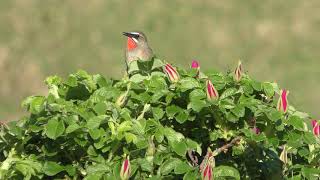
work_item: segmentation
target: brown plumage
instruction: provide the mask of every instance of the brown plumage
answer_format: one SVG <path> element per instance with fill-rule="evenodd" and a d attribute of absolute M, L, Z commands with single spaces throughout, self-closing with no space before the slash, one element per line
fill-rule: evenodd
<path fill-rule="evenodd" d="M 128 64 L 133 61 L 138 60 L 142 60 L 146 61 L 151 60 L 153 56 L 153 52 L 151 48 L 149 47 L 148 43 L 147 38 L 143 32 L 135 31 L 133 32 L 123 32 L 123 35 L 127 36 L 127 39 L 125 51 L 126 63 Z"/>

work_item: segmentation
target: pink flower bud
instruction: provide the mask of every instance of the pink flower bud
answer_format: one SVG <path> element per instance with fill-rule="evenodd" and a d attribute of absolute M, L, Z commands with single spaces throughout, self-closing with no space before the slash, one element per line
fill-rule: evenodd
<path fill-rule="evenodd" d="M 241 80 L 243 71 L 242 70 L 242 65 L 240 60 L 238 63 L 238 65 L 234 72 L 234 78 L 236 82 L 239 82 Z"/>
<path fill-rule="evenodd" d="M 167 63 L 164 68 L 165 73 L 167 74 L 171 82 L 178 82 L 179 78 L 179 75 L 176 69 L 168 63 Z"/>
<path fill-rule="evenodd" d="M 260 134 L 260 129 L 258 127 L 254 126 L 251 130 L 256 134 L 258 134 L 256 135 Z"/>
<path fill-rule="evenodd" d="M 200 66 L 198 62 L 199 61 L 193 60 L 191 66 L 192 69 L 196 69 L 197 71 L 197 75 L 194 77 L 198 78 L 199 76 L 200 70 Z"/>
<path fill-rule="evenodd" d="M 286 113 L 288 109 L 288 102 L 287 97 L 289 93 L 290 92 L 284 89 L 282 91 L 281 89 L 280 95 L 277 106 L 277 109 L 281 112 Z"/>
<path fill-rule="evenodd" d="M 207 80 L 206 83 L 206 87 L 207 99 L 210 100 L 217 100 L 219 97 L 218 91 L 217 91 L 210 80 Z"/>
<path fill-rule="evenodd" d="M 313 134 L 318 137 L 320 136 L 320 126 L 318 122 L 316 121 L 318 120 L 312 120 Z"/>
<path fill-rule="evenodd" d="M 131 170 L 130 162 L 129 160 L 129 156 L 127 156 L 124 160 L 121 167 L 120 176 L 121 180 L 128 180 L 130 176 Z"/>
<path fill-rule="evenodd" d="M 212 152 L 208 147 L 208 149 L 207 153 L 199 167 L 200 169 L 201 174 L 202 178 L 202 180 L 212 180 L 213 178 L 213 169 L 215 166 L 215 160 Z"/>
<path fill-rule="evenodd" d="M 202 180 L 213 180 L 213 166 L 212 168 L 211 164 L 207 164 L 203 172 L 202 173 Z"/>

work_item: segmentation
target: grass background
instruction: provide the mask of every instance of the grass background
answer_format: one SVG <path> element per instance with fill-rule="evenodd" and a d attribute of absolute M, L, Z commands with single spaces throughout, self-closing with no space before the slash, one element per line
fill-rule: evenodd
<path fill-rule="evenodd" d="M 19 117 L 23 111 L 19 103 L 27 96 L 35 94 L 46 94 L 46 88 L 43 82 L 46 76 L 56 74 L 64 76 L 79 69 L 83 69 L 93 73 L 99 73 L 117 78 L 121 77 L 124 71 L 123 56 L 123 50 L 125 39 L 121 34 L 122 31 L 141 30 L 147 34 L 151 45 L 158 56 L 177 65 L 188 67 L 192 59 L 196 59 L 200 61 L 202 69 L 216 69 L 224 72 L 235 67 L 239 58 L 243 61 L 245 70 L 252 76 L 261 81 L 277 81 L 282 87 L 290 90 L 289 101 L 301 110 L 309 112 L 316 118 L 320 118 L 318 108 L 320 85 L 319 75 L 320 53 L 320 23 L 320 0 L 267 0 L 263 1 L 251 0 L 187 0 L 139 0 L 135 1 L 129 0 L 52 0 L 48 1 L 38 0 L 1 0 L 0 6 L 0 120 L 10 120 Z"/>

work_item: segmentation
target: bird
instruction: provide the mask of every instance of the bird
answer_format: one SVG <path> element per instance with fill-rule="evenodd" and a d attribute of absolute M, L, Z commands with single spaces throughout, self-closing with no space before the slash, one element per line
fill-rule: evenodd
<path fill-rule="evenodd" d="M 151 60 L 154 55 L 152 50 L 148 43 L 146 35 L 143 32 L 139 31 L 134 31 L 130 32 L 123 32 L 123 35 L 127 37 L 127 41 L 126 45 L 125 54 L 127 69 L 128 67 L 128 65 L 133 61 L 140 60 L 147 61 Z"/>

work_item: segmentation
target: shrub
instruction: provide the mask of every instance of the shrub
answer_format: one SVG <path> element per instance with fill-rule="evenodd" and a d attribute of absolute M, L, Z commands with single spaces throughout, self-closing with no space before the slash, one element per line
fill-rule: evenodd
<path fill-rule="evenodd" d="M 212 177 L 226 179 L 279 179 L 288 178 L 299 179 L 303 178 L 312 179 L 319 178 L 320 156 L 319 134 L 313 132 L 317 122 L 313 121 L 313 127 L 308 114 L 297 111 L 294 107 L 288 105 L 288 91 L 281 90 L 276 83 L 260 82 L 252 79 L 244 73 L 240 63 L 234 72 L 224 74 L 217 72 L 202 73 L 198 64 L 186 69 L 177 68 L 156 58 L 149 62 L 135 61 L 129 67 L 130 77 L 126 76 L 120 80 L 107 79 L 100 75 L 90 75 L 84 71 L 79 71 L 64 80 L 57 76 L 48 77 L 45 81 L 49 90 L 47 96 L 30 96 L 22 104 L 31 113 L 20 120 L 2 126 L 0 134 L 0 161 L 2 161 L 0 169 L 0 179 L 62 179 L 129 179 L 174 179 L 208 179 Z"/>

